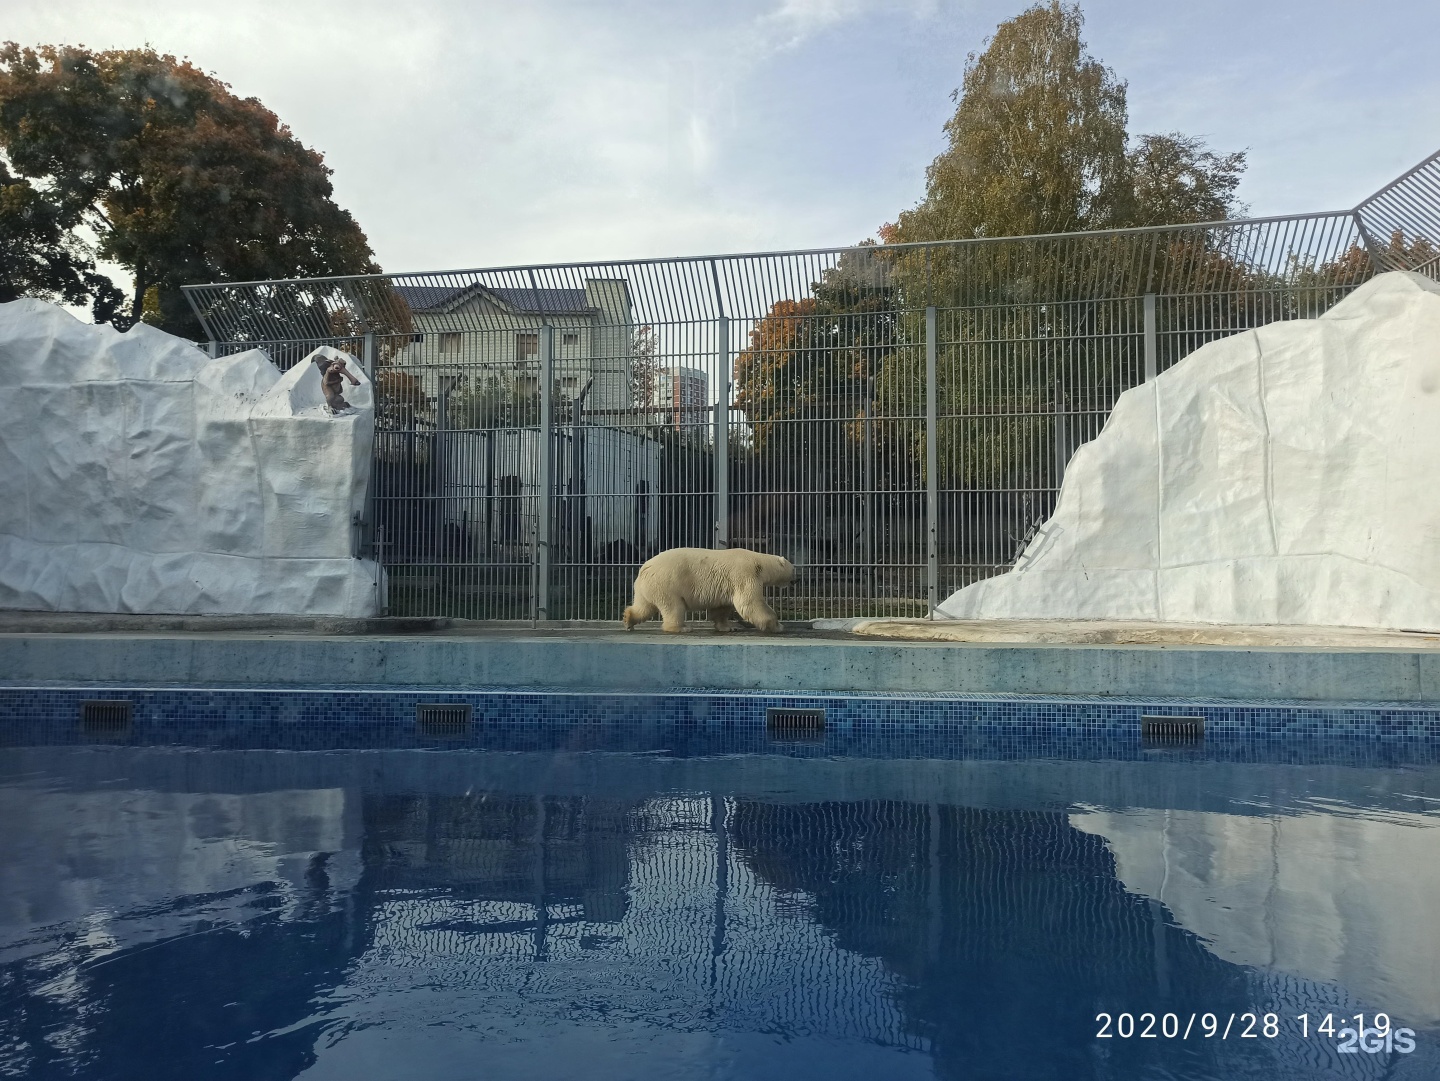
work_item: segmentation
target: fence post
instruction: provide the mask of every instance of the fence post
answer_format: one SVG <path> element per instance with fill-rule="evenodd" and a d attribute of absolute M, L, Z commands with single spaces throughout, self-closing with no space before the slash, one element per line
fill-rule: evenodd
<path fill-rule="evenodd" d="M 537 620 L 549 620 L 550 568 L 553 503 L 554 436 L 552 410 L 553 330 L 547 323 L 539 331 L 540 416 L 539 421 L 539 466 L 536 559 L 537 569 L 536 606 Z"/>
<path fill-rule="evenodd" d="M 860 528 L 863 600 L 868 603 L 875 601 L 874 508 L 874 395 L 875 376 L 871 375 L 867 382 L 863 414 L 861 478 Z"/>
<path fill-rule="evenodd" d="M 1145 293 L 1143 299 L 1144 373 L 1144 381 L 1148 382 L 1157 376 L 1158 348 L 1156 314 L 1156 293 Z"/>
<path fill-rule="evenodd" d="M 926 524 L 926 581 L 928 614 L 932 619 L 938 604 L 938 393 L 937 366 L 937 314 L 935 306 L 928 306 L 925 315 L 925 352 L 926 412 L 925 421 L 926 467 L 925 472 L 926 496 L 925 512 Z"/>
<path fill-rule="evenodd" d="M 367 377 L 373 384 L 376 376 L 376 340 L 374 331 L 367 331 L 362 340 L 362 355 L 361 359 L 362 367 Z"/>
<path fill-rule="evenodd" d="M 729 507 L 729 418 L 728 411 L 730 392 L 729 319 L 722 314 L 718 320 L 718 396 L 715 408 L 715 516 L 714 549 L 728 548 L 730 540 Z"/>
<path fill-rule="evenodd" d="M 452 484 L 451 438 L 450 433 L 451 426 L 449 414 L 450 392 L 444 385 L 442 376 L 442 384 L 437 391 L 435 412 L 436 420 L 432 442 L 431 463 L 434 490 L 437 494 L 440 517 L 436 524 L 443 535 L 446 523 L 445 518 L 451 506 Z"/>
<path fill-rule="evenodd" d="M 364 500 L 364 508 L 357 522 L 358 534 L 356 554 L 362 558 L 379 559 L 376 529 L 376 485 L 375 480 L 379 459 L 379 439 L 377 435 L 373 440 Z M 381 405 L 375 383 L 375 346 L 374 331 L 365 333 L 362 344 L 361 366 L 371 383 L 372 411 L 378 416 Z M 385 573 L 381 569 L 377 574 L 377 610 L 384 614 L 387 603 L 387 599 L 380 588 L 380 577 Z"/>
<path fill-rule="evenodd" d="M 1053 388 L 1052 441 L 1053 466 L 1056 490 L 1061 486 L 1070 455 L 1069 446 L 1069 419 L 1067 411 L 1068 402 L 1063 389 L 1058 381 Z"/>

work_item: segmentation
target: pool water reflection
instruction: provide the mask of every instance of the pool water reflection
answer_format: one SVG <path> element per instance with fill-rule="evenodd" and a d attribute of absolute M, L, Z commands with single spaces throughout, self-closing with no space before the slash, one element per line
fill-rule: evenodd
<path fill-rule="evenodd" d="M 7 749 L 0 771 L 0 1073 L 31 1078 L 827 1078 L 1440 1077 L 1440 934 L 1432 901 L 1440 887 L 1440 769 L 1204 761 L 922 760 L 457 749 L 296 752 L 69 746 Z M 1277 1015 L 1276 1037 L 1096 1038 L 1100 1014 Z M 1379 1012 L 1414 1030 L 1415 1050 L 1346 1054 L 1316 1029 L 1324 1016 Z"/>

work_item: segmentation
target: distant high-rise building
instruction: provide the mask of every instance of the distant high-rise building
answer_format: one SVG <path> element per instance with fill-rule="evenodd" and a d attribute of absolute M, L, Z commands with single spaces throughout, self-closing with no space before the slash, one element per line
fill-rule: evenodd
<path fill-rule="evenodd" d="M 663 422 L 672 426 L 678 431 L 704 424 L 708 411 L 708 379 L 705 370 L 683 367 L 657 369 L 655 376 L 653 405 L 664 418 Z"/>

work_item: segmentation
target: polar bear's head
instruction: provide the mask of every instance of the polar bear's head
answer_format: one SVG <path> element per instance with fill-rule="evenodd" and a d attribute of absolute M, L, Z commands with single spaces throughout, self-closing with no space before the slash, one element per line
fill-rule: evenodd
<path fill-rule="evenodd" d="M 791 584 L 795 578 L 795 569 L 789 560 L 784 557 L 760 553 L 755 553 L 759 578 L 765 585 L 776 586 Z"/>

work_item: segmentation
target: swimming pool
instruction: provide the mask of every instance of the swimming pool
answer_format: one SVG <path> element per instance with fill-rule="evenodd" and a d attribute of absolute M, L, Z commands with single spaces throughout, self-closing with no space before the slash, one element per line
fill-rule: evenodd
<path fill-rule="evenodd" d="M 1440 936 L 1432 904 L 1440 878 L 1440 744 L 1425 710 L 1175 702 L 809 698 L 694 694 L 662 697 L 105 689 L 104 700 L 132 702 L 129 718 L 76 715 L 100 691 L 39 687 L 6 691 L 0 741 L 0 1073 L 37 1078 L 910 1078 L 1440 1077 Z M 1204 718 L 1203 742 L 1141 741 L 1138 720 L 1147 715 Z M 417 726 L 417 705 L 467 706 Z"/>

